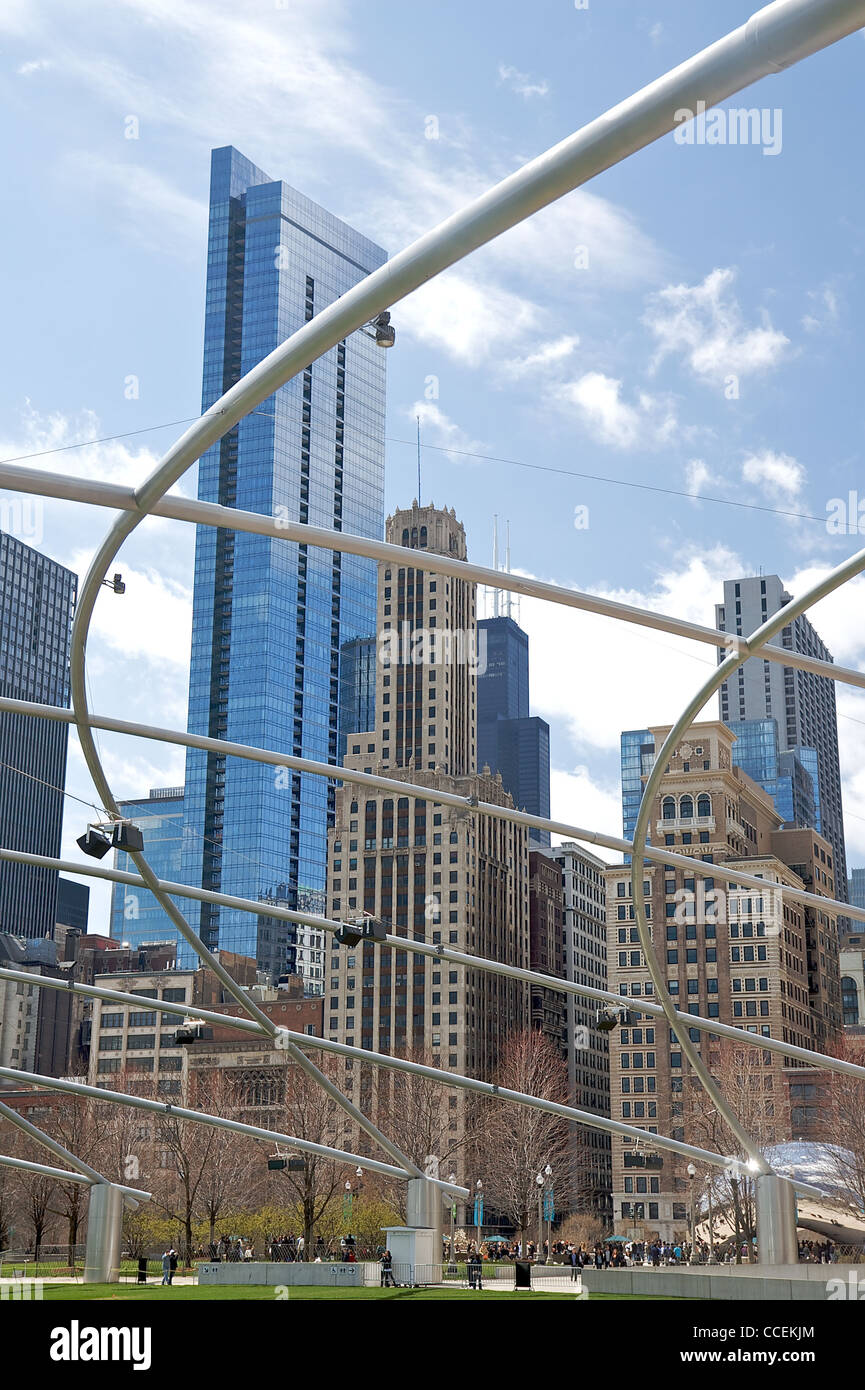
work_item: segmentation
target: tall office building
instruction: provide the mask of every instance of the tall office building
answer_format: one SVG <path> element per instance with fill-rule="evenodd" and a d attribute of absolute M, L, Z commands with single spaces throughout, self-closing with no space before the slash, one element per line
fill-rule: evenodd
<path fill-rule="evenodd" d="M 784 829 L 770 796 L 733 763 L 733 735 L 722 722 L 693 724 L 670 759 L 651 813 L 650 842 L 718 868 L 705 879 L 668 866 L 646 864 L 644 881 L 653 950 L 677 1009 L 810 1049 L 830 1051 L 840 1035 L 837 917 L 829 910 L 812 909 L 772 891 L 776 883 L 833 896 L 832 845 L 812 828 Z M 606 870 L 609 989 L 622 996 L 630 1016 L 609 1035 L 612 1115 L 648 1133 L 639 1148 L 627 1137 L 612 1136 L 613 1213 L 616 1233 L 635 1238 L 684 1238 L 687 1233 L 689 1182 L 682 1159 L 652 1149 L 651 1134 L 660 1133 L 702 1144 L 713 1134 L 713 1112 L 700 1087 L 689 1085 L 689 1069 L 674 1034 L 654 1016 L 641 1012 L 641 1002 L 655 993 L 634 921 L 629 867 Z M 747 1109 L 747 1123 L 763 1146 L 804 1136 L 796 1088 L 802 1085 L 802 1066 L 788 1066 L 779 1054 L 752 1048 L 744 1055 L 734 1044 L 692 1028 L 689 1036 L 735 1105 Z M 766 892 L 737 888 L 724 877 L 727 862 L 766 881 Z M 659 749 L 670 729 L 650 730 Z"/>
<path fill-rule="evenodd" d="M 848 901 L 857 907 L 865 909 L 865 868 L 852 868 L 848 882 Z M 857 926 L 857 930 L 863 929 L 861 922 Z"/>
<path fill-rule="evenodd" d="M 56 917 L 56 925 L 72 929 L 86 935 L 89 911 L 90 888 L 88 884 L 59 876 L 58 883 L 58 893 Z"/>
<path fill-rule="evenodd" d="M 478 622 L 479 659 L 477 691 L 478 766 L 501 774 L 504 787 L 513 797 L 515 806 L 542 817 L 550 817 L 550 727 L 542 718 L 530 716 L 528 636 L 510 616 L 496 616 Z M 531 839 L 537 845 L 550 846 L 549 831 L 531 830 Z"/>
<path fill-rule="evenodd" d="M 340 727 L 340 654 L 347 642 L 375 631 L 375 563 L 361 558 L 273 538 L 200 527 L 197 534 L 188 728 L 197 733 L 275 749 L 338 765 Z M 280 389 L 205 454 L 199 464 L 199 497 L 203 500 L 380 539 L 383 517 L 385 365 L 373 331 L 358 330 Z M 281 181 L 274 181 L 233 148 L 222 148 L 212 155 L 203 391 L 204 409 L 271 350 L 386 261 L 382 249 Z M 183 880 L 227 893 L 321 912 L 325 901 L 326 838 L 334 807 L 334 786 L 320 778 L 190 749 L 187 759 Z M 253 956 L 264 969 L 284 969 L 287 941 L 258 918 L 238 910 L 187 903 L 187 914 L 207 945 Z M 310 986 L 321 989 L 322 965 L 298 942 Z"/>
<path fill-rule="evenodd" d="M 816 750 L 800 750 L 810 756 L 811 772 L 795 751 L 782 751 L 776 718 L 726 721 L 736 738 L 733 748 L 733 763 L 745 772 L 772 797 L 776 809 L 787 826 L 806 826 L 820 830 L 819 778 Z"/>
<path fill-rule="evenodd" d="M 453 512 L 415 505 L 387 519 L 386 539 L 407 548 L 406 563 L 380 562 L 378 596 L 379 658 L 375 699 L 376 727 L 349 735 L 345 766 L 428 787 L 423 797 L 343 784 L 337 792 L 336 823 L 329 836 L 328 915 L 347 922 L 366 913 L 383 920 L 390 932 L 527 967 L 529 958 L 528 835 L 522 826 L 437 802 L 437 791 L 512 806 L 499 776 L 476 774 L 476 620 L 474 583 L 425 572 L 422 551 L 466 558 L 465 534 Z M 506 1039 L 527 1026 L 527 993 L 523 983 L 361 941 L 355 947 L 331 944 L 324 1015 L 325 1036 L 369 1049 L 393 1053 L 426 1052 L 436 1064 L 472 1075 L 491 1076 Z M 344 1085 L 363 1110 L 374 1113 L 386 1079 L 372 1067 L 347 1067 Z M 450 1127 L 456 1134 L 462 1122 L 462 1097 L 452 1096 Z"/>
<path fill-rule="evenodd" d="M 184 787 L 150 789 L 147 797 L 118 802 L 121 814 L 141 829 L 144 839 L 144 855 L 157 877 L 170 882 L 181 882 L 184 840 Z M 173 941 L 177 938 L 176 929 L 165 911 L 148 890 L 116 882 L 112 887 L 109 935 L 116 941 L 127 944 L 134 949 L 146 943 Z M 135 865 L 126 851 L 114 850 L 114 868 L 136 874 Z M 190 900 L 178 897 L 173 900 L 185 916 Z"/>
<path fill-rule="evenodd" d="M 597 989 L 607 989 L 606 864 L 576 843 L 567 841 L 549 852 L 561 871 L 564 909 L 563 932 L 564 975 L 567 980 Z M 565 998 L 569 1099 L 573 1105 L 603 1116 L 610 1117 L 610 1067 L 608 1034 L 596 1028 L 597 1004 L 587 997 L 568 994 Z M 571 1125 L 569 1135 L 572 1171 L 571 1188 L 578 1210 L 590 1209 L 607 1220 L 611 1213 L 611 1160 L 610 1135 L 602 1131 Z"/>
<path fill-rule="evenodd" d="M 620 737 L 620 752 L 623 837 L 632 841 L 641 802 L 644 781 L 651 771 L 654 762 L 655 746 L 651 729 L 623 731 Z M 625 863 L 630 862 L 630 856 L 625 855 Z"/>
<path fill-rule="evenodd" d="M 847 900 L 847 875 L 834 682 L 829 679 L 756 656 L 748 660 L 719 688 L 720 715 L 725 724 L 774 718 L 778 725 L 781 751 L 794 751 L 809 772 L 809 750 L 815 750 L 820 804 L 817 828 L 831 843 L 834 856 L 834 870 L 841 900 Z M 724 582 L 724 601 L 715 607 L 716 625 L 721 631 L 746 636 L 792 601 L 777 575 L 738 578 Z M 782 630 L 778 644 L 790 650 L 831 662 L 833 658 L 808 619 L 800 615 Z"/>
<path fill-rule="evenodd" d="M 69 707 L 69 661 L 71 629 L 78 577 L 36 550 L 5 533 L 0 533 L 0 692 L 5 697 Z M 60 851 L 68 735 L 67 724 L 0 712 L 0 842 L 5 847 L 56 858 Z M 38 938 L 54 935 L 59 877 L 55 871 L 19 863 L 0 862 L 0 930 L 16 937 Z"/>

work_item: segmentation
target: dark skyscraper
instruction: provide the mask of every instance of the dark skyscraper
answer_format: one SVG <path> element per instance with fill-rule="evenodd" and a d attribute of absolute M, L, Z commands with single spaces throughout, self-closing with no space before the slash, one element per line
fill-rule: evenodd
<path fill-rule="evenodd" d="M 296 542 L 200 527 L 196 544 L 189 716 L 190 731 L 288 752 L 337 766 L 340 730 L 340 656 L 347 642 L 375 633 L 376 563 Z M 304 370 L 206 452 L 199 464 L 200 499 L 378 539 L 383 530 L 385 358 L 372 333 L 360 329 Z M 212 152 L 203 392 L 204 409 L 288 336 L 386 261 L 382 249 L 229 147 Z M 183 880 L 228 894 L 320 911 L 325 902 L 326 838 L 335 800 L 333 786 L 316 777 L 193 750 L 187 754 Z M 261 967 L 281 971 L 298 961 L 310 988 L 323 988 L 323 957 L 303 942 L 304 928 L 278 933 L 238 910 L 189 903 L 187 914 L 207 945 L 257 957 Z"/>
<path fill-rule="evenodd" d="M 505 789 L 510 792 L 516 806 L 538 816 L 550 817 L 550 759 L 549 726 L 543 719 L 529 716 L 529 669 L 528 636 L 508 615 L 478 621 L 479 669 L 477 689 L 478 769 L 488 765 L 493 772 L 500 772 Z M 548 846 L 550 841 L 549 831 L 530 831 L 533 841 Z"/>
<path fill-rule="evenodd" d="M 735 730 L 738 721 L 776 719 L 781 752 L 794 751 L 806 770 L 812 773 L 814 753 L 816 758 L 819 823 L 815 826 L 832 844 L 835 862 L 833 868 L 839 899 L 846 900 L 847 876 L 837 727 L 835 685 L 830 679 L 755 656 L 747 661 L 719 688 L 720 718 Z M 728 633 L 747 636 L 792 600 L 776 574 L 725 581 L 723 603 L 716 606 L 716 627 Z M 778 645 L 831 663 L 833 657 L 805 615 L 793 619 L 775 640 Z"/>
<path fill-rule="evenodd" d="M 0 532 L 0 692 L 7 697 L 69 707 L 69 645 L 78 577 L 36 550 Z M 4 847 L 54 857 L 60 852 L 68 733 L 67 724 L 0 712 L 0 842 Z M 2 862 L 0 866 L 0 932 L 27 938 L 53 936 L 56 919 L 58 880 L 57 872 L 25 864 Z"/>

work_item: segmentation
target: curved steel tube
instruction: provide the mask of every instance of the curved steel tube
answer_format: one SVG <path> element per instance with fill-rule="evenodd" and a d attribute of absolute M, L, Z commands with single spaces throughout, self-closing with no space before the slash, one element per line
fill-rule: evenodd
<path fill-rule="evenodd" d="M 750 635 L 745 645 L 746 650 L 730 654 L 700 687 L 671 729 L 662 747 L 656 754 L 655 761 L 643 792 L 634 833 L 631 881 L 635 920 L 642 948 L 658 999 L 686 1057 L 706 1091 L 714 1101 L 718 1111 L 760 1172 L 771 1171 L 758 1147 L 734 1114 L 690 1039 L 687 1029 L 673 1005 L 660 964 L 654 953 L 645 907 L 643 876 L 646 861 L 645 844 L 655 798 L 668 763 L 682 737 L 710 698 L 733 671 L 787 625 L 811 606 L 865 570 L 865 552 L 865 548 L 847 559 L 801 596 L 783 607 Z"/>

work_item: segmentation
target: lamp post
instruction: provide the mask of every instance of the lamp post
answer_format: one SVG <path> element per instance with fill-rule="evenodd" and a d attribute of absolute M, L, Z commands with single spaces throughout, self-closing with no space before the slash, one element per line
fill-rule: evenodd
<path fill-rule="evenodd" d="M 733 1198 L 735 1229 L 736 1253 L 736 1264 L 742 1264 L 740 1239 L 741 1238 L 740 1229 L 741 1231 L 739 1200 L 739 1181 L 738 1177 L 731 1177 L 730 1181 L 732 1190 Z"/>
<path fill-rule="evenodd" d="M 690 1182 L 690 1213 L 691 1235 L 691 1250 L 689 1263 L 693 1265 L 698 1263 L 696 1240 L 695 1184 L 696 1168 L 693 1163 L 688 1163 L 687 1170 Z"/>
<path fill-rule="evenodd" d="M 455 1229 L 456 1203 L 452 1192 L 450 1195 L 450 1215 L 449 1272 L 455 1272 L 456 1268 L 455 1255 Z M 456 1176 L 452 1171 L 449 1175 L 449 1182 L 456 1183 Z"/>
<path fill-rule="evenodd" d="M 709 1251 L 708 1262 L 710 1265 L 715 1263 L 713 1205 L 712 1198 L 713 1176 L 710 1172 L 709 1176 L 707 1189 L 708 1209 L 709 1235 Z"/>
<path fill-rule="evenodd" d="M 479 1178 L 476 1183 L 475 1213 L 476 1223 L 476 1249 L 478 1257 L 480 1257 L 480 1253 L 483 1219 L 483 1186 L 482 1182 Z"/>
<path fill-rule="evenodd" d="M 536 1177 L 536 1182 L 538 1194 L 538 1238 L 537 1261 L 540 1261 L 543 1243 L 543 1194 L 544 1178 L 543 1174 L 539 1172 Z"/>
<path fill-rule="evenodd" d="M 549 1163 L 545 1166 L 544 1173 L 546 1181 L 544 1197 L 546 1209 L 547 1235 L 547 1259 L 549 1260 L 551 1256 L 552 1236 L 553 1202 L 552 1169 Z"/>

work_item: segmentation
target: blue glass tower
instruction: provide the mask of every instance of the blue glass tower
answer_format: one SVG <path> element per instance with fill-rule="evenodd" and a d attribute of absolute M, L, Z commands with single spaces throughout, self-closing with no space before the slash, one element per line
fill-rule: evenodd
<path fill-rule="evenodd" d="M 733 765 L 739 767 L 771 796 L 779 813 L 787 826 L 808 826 L 820 831 L 819 800 L 819 781 L 816 750 L 803 748 L 783 751 L 780 746 L 780 738 L 777 721 L 772 717 L 728 722 L 727 726 L 737 736 L 732 751 Z"/>
<path fill-rule="evenodd" d="M 645 777 L 651 772 L 655 756 L 654 736 L 649 729 L 623 731 L 620 737 L 623 837 L 632 841 L 641 802 Z M 630 855 L 625 855 L 625 862 L 630 863 Z"/>
<path fill-rule="evenodd" d="M 145 857 L 158 878 L 175 882 L 182 882 L 182 856 L 184 840 L 184 788 L 152 789 L 147 797 L 118 803 L 122 814 L 143 831 Z M 149 891 L 117 882 L 112 887 L 110 936 L 135 948 L 145 944 L 177 939 L 176 927 Z M 135 866 L 126 851 L 115 851 L 115 868 L 135 874 Z M 185 916 L 191 900 L 177 897 L 173 900 Z"/>
<path fill-rule="evenodd" d="M 295 542 L 199 527 L 196 548 L 189 706 L 189 730 L 337 764 L 339 752 L 340 652 L 346 642 L 375 632 L 376 563 Z M 372 334 L 361 329 L 302 372 L 204 454 L 199 466 L 199 499 L 380 539 L 383 529 L 385 362 Z M 231 147 L 213 151 L 202 403 L 204 409 L 278 344 L 385 261 L 385 251 L 284 183 L 272 180 Z M 231 894 L 321 911 L 325 902 L 326 834 L 333 807 L 333 785 L 320 778 L 191 750 L 187 756 L 184 881 Z M 237 910 L 189 904 L 186 912 L 207 945 L 251 955 L 266 969 L 281 971 L 293 964 L 292 931 Z M 316 988 L 322 988 L 323 970 L 303 952 Z"/>
<path fill-rule="evenodd" d="M 0 533 L 0 694 L 7 697 L 69 707 L 69 650 L 77 584 L 76 575 L 11 535 Z M 4 712 L 0 716 L 0 845 L 55 858 L 60 853 L 68 732 L 67 724 Z M 41 867 L 3 861 L 0 865 L 0 932 L 28 938 L 53 937 L 57 918 L 58 873 Z"/>
<path fill-rule="evenodd" d="M 535 815 L 550 817 L 550 751 L 549 726 L 542 718 L 529 716 L 529 668 L 528 635 L 507 615 L 478 621 L 477 740 L 477 763 L 501 774 L 504 787 L 512 795 L 515 805 Z M 531 831 L 532 841 L 547 847 L 550 843 L 549 831 Z"/>

